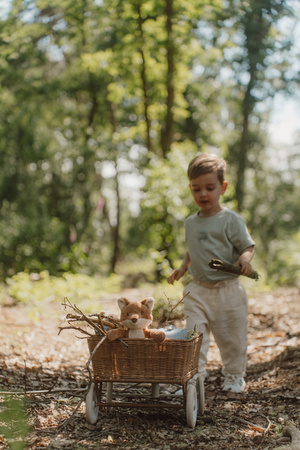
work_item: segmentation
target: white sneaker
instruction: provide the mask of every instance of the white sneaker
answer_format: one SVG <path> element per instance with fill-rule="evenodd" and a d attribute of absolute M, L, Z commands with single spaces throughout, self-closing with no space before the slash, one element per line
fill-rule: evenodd
<path fill-rule="evenodd" d="M 238 376 L 233 374 L 225 374 L 225 377 L 222 389 L 224 391 L 230 391 L 235 393 L 239 393 L 243 391 L 245 387 L 246 384 L 243 378 L 243 377 Z"/>

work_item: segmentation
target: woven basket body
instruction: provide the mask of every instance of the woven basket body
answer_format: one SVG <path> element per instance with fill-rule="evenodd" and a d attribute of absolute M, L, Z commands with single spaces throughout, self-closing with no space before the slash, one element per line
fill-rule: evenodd
<path fill-rule="evenodd" d="M 199 355 L 202 339 L 201 333 L 189 340 L 183 340 L 167 339 L 161 344 L 157 344 L 153 339 L 123 339 L 123 341 L 128 347 L 123 344 L 119 340 L 112 342 L 106 340 L 99 346 L 92 359 L 94 382 L 108 381 L 131 382 L 154 382 L 184 384 L 197 372 Z M 91 354 L 101 338 L 96 336 L 88 339 L 88 345 Z"/>

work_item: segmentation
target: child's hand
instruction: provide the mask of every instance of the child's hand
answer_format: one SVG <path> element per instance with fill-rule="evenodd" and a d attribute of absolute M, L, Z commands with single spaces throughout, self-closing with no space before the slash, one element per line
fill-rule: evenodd
<path fill-rule="evenodd" d="M 186 271 L 180 268 L 178 269 L 173 270 L 173 271 L 169 276 L 167 279 L 167 280 L 169 284 L 173 284 L 175 280 L 176 281 L 178 281 L 184 274 L 185 272 Z"/>
<path fill-rule="evenodd" d="M 242 271 L 243 275 L 248 276 L 251 274 L 253 269 L 252 268 L 251 264 L 246 259 L 241 256 L 238 260 L 237 263 L 241 268 L 241 273 Z"/>

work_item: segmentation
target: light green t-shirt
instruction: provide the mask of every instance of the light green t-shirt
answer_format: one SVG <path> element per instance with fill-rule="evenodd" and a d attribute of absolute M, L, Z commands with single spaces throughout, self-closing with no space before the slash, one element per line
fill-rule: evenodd
<path fill-rule="evenodd" d="M 236 213 L 226 208 L 221 211 L 212 217 L 204 217 L 197 213 L 188 217 L 185 223 L 186 242 L 191 260 L 191 264 L 189 271 L 191 275 L 200 280 L 208 282 L 219 281 L 237 277 L 237 275 L 218 271 L 209 267 L 208 263 L 213 259 L 217 259 L 221 260 L 225 263 L 235 264 L 243 251 L 247 248 L 255 244 L 248 231 L 244 220 Z"/>

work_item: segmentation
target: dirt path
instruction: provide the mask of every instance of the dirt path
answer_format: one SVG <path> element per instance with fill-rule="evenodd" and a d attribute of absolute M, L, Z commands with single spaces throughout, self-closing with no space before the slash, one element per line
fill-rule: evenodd
<path fill-rule="evenodd" d="M 58 336 L 57 331 L 60 321 L 61 307 L 54 303 L 43 304 L 43 309 L 23 306 L 0 307 L 0 425 L 0 449 L 15 448 L 20 435 L 27 434 L 27 444 L 29 449 L 60 448 L 81 449 L 89 448 L 152 449 L 239 449 L 270 449 L 290 443 L 290 439 L 281 437 L 280 432 L 286 422 L 291 421 L 300 429 L 300 311 L 299 290 L 289 288 L 270 293 L 261 293 L 249 296 L 249 337 L 247 383 L 246 391 L 241 394 L 222 393 L 221 388 L 220 358 L 216 347 L 213 342 L 209 354 L 209 377 L 205 385 L 206 403 L 204 416 L 199 417 L 194 431 L 186 427 L 185 411 L 156 410 L 115 408 L 101 413 L 96 425 L 89 425 L 85 419 L 85 403 L 81 404 L 75 415 L 70 417 L 78 405 L 89 380 L 84 367 L 89 356 L 86 341 L 75 338 L 73 331 L 65 331 Z M 25 430 L 17 426 L 16 422 L 22 424 L 22 408 L 26 412 L 30 428 Z M 114 301 L 110 298 L 103 307 L 107 312 L 114 312 Z M 139 291 L 133 290 L 125 293 L 130 299 L 139 298 Z M 175 390 L 174 385 L 164 386 L 167 391 Z M 2 392 L 21 392 L 14 396 Z M 22 404 L 26 390 L 26 405 Z M 62 427 L 64 421 L 69 418 L 68 422 Z M 16 417 L 16 403 L 19 415 Z"/>

